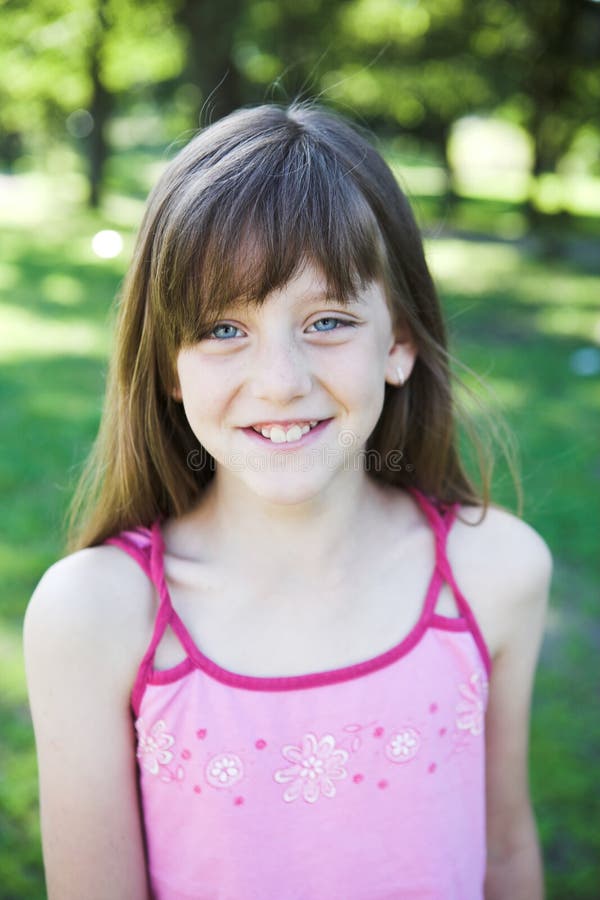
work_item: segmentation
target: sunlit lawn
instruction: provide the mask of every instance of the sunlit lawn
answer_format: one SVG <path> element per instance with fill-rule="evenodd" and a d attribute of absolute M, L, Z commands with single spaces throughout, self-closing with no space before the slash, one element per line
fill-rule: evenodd
<path fill-rule="evenodd" d="M 543 841 L 550 898 L 592 898 L 598 895 L 600 847 L 598 791 L 600 736 L 595 685 L 600 627 L 597 599 L 597 527 L 600 487 L 600 459 L 594 426 L 600 404 L 600 375 L 580 376 L 572 369 L 573 353 L 600 340 L 600 275 L 567 262 L 536 258 L 530 244 L 453 238 L 439 222 L 438 237 L 427 242 L 428 257 L 439 284 L 455 355 L 484 378 L 494 392 L 486 398 L 504 412 L 518 439 L 525 503 L 523 517 L 545 537 L 555 557 L 555 573 L 547 631 L 535 693 L 532 732 L 532 789 Z M 7 897 L 40 898 L 44 896 L 37 815 L 36 768 L 21 656 L 21 624 L 26 602 L 43 571 L 61 554 L 61 520 L 77 470 L 94 436 L 100 414 L 110 327 L 110 307 L 131 249 L 131 230 L 139 221 L 144 181 L 129 178 L 130 199 L 111 193 L 101 216 L 82 211 L 74 201 L 81 185 L 42 178 L 26 180 L 4 218 L 0 272 L 0 384 L 4 450 L 0 466 L 3 514 L 0 526 L 0 563 L 4 588 L 0 609 L 0 679 L 2 686 L 0 769 L 0 894 Z M 125 248 L 115 260 L 99 260 L 91 251 L 91 237 L 102 228 L 115 228 L 124 236 Z M 505 467 L 498 465 L 497 499 L 514 509 L 515 498 Z M 117 162 L 109 178 L 114 190 L 136 168 Z M 485 204 L 472 203 L 471 221 L 477 221 Z M 417 201 L 421 216 L 429 214 L 426 196 Z"/>

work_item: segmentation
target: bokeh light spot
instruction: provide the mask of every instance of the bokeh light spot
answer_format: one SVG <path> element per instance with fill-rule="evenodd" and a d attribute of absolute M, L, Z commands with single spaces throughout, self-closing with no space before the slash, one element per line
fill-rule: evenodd
<path fill-rule="evenodd" d="M 123 247 L 123 241 L 119 233 L 113 230 L 103 230 L 96 233 L 92 240 L 92 248 L 94 253 L 99 257 L 106 259 L 114 258 L 120 253 Z"/>

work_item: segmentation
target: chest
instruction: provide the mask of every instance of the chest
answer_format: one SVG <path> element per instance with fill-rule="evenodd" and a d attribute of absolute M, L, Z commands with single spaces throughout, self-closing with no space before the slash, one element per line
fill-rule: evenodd
<path fill-rule="evenodd" d="M 200 651 L 223 668 L 254 677 L 291 676 L 349 666 L 384 653 L 401 642 L 419 622 L 436 560 L 427 544 L 417 540 L 412 548 L 406 547 L 403 553 L 380 558 L 376 567 L 368 567 L 329 587 L 292 578 L 282 583 L 259 587 L 258 578 L 250 573 L 223 574 L 221 570 L 169 557 L 165 557 L 165 576 L 173 606 Z M 155 668 L 169 669 L 183 659 L 184 652 L 176 636 L 168 627 L 155 654 Z M 459 613 L 451 591 L 445 583 L 440 589 L 435 609 L 438 614 L 455 618 Z"/>

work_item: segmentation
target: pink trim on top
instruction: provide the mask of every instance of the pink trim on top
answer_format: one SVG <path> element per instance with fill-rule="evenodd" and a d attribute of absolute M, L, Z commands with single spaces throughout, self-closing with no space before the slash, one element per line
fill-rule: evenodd
<path fill-rule="evenodd" d="M 476 644 L 482 657 L 488 678 L 491 673 L 492 662 L 488 647 L 471 608 L 456 582 L 449 563 L 446 556 L 439 561 L 443 575 L 450 586 L 456 599 L 463 616 L 467 622 Z"/>
<path fill-rule="evenodd" d="M 433 503 L 414 487 L 408 487 L 433 527 L 436 544 L 436 563 L 428 586 L 424 603 L 418 621 L 399 644 L 387 651 L 363 662 L 339 668 L 295 676 L 248 676 L 225 669 L 205 655 L 198 647 L 173 606 L 164 575 L 164 542 L 160 528 L 160 520 L 156 520 L 152 527 L 152 562 L 153 580 L 160 594 L 160 609 L 152 642 L 144 658 L 145 672 L 150 683 L 166 683 L 187 674 L 195 665 L 222 683 L 251 690 L 277 691 L 307 688 L 353 679 L 388 665 L 405 655 L 418 643 L 430 626 L 451 631 L 467 631 L 469 626 L 468 616 L 453 618 L 438 616 L 434 612 L 440 589 L 444 581 L 443 573 L 449 570 L 444 550 L 447 534 L 456 514 L 458 503 L 446 510 L 444 518 L 434 507 Z M 171 669 L 164 671 L 154 670 L 151 665 L 155 650 L 167 624 L 171 626 L 189 657 Z M 460 612 L 470 610 L 461 594 L 456 600 Z M 141 699 L 141 694 L 136 690 L 136 697 Z"/>
<path fill-rule="evenodd" d="M 158 590 L 160 599 L 158 612 L 155 621 L 151 641 L 140 663 L 131 695 L 131 703 L 135 713 L 139 714 L 141 699 L 153 669 L 153 661 L 156 648 L 170 619 L 172 610 L 169 599 L 165 600 L 159 586 L 164 580 L 161 560 L 156 556 L 160 545 L 155 536 L 155 532 L 158 528 L 158 520 L 149 529 L 142 526 L 134 530 L 123 531 L 119 535 L 106 539 L 104 543 L 119 547 L 136 561 Z"/>
<path fill-rule="evenodd" d="M 491 673 L 491 657 L 486 643 L 470 606 L 456 582 L 447 554 L 446 545 L 449 532 L 461 505 L 457 502 L 446 508 L 445 513 L 440 514 L 432 501 L 423 493 L 409 486 L 408 489 L 413 495 L 423 511 L 428 517 L 435 531 L 437 547 L 436 552 L 436 568 L 439 572 L 441 581 L 446 581 L 451 588 L 459 610 L 473 636 L 483 661 L 488 677 Z M 436 628 L 440 619 L 446 623 L 443 627 L 453 630 L 448 624 L 454 620 L 432 613 L 432 623 Z"/>
<path fill-rule="evenodd" d="M 419 619 L 406 636 L 393 648 L 363 662 L 339 668 L 295 676 L 266 677 L 248 676 L 225 669 L 206 656 L 197 646 L 172 604 L 164 573 L 164 541 L 161 530 L 161 521 L 158 517 L 149 529 L 144 527 L 107 539 L 105 543 L 118 546 L 135 559 L 156 587 L 159 597 L 159 606 L 150 643 L 140 664 L 131 697 L 133 710 L 138 715 L 143 694 L 147 684 L 163 684 L 178 680 L 198 667 L 219 681 L 238 687 L 259 691 L 286 691 L 319 686 L 354 679 L 391 664 L 405 655 L 418 643 L 429 628 L 458 632 L 471 632 L 489 676 L 491 669 L 491 662 L 489 652 L 468 602 L 456 584 L 446 552 L 447 537 L 459 509 L 459 503 L 437 509 L 434 500 L 412 486 L 406 488 L 414 498 L 430 523 L 434 533 L 436 559 Z M 155 670 L 153 666 L 155 651 L 166 629 L 170 625 L 187 654 L 186 658 L 167 670 Z M 455 597 L 460 617 L 447 617 L 439 615 L 434 611 L 443 581 L 448 581 Z"/>
<path fill-rule="evenodd" d="M 135 560 L 146 574 L 151 578 L 148 551 L 151 541 L 151 531 L 143 526 L 135 530 L 128 530 L 120 532 L 118 536 L 110 537 L 106 539 L 103 543 L 107 545 L 113 545 L 118 547 L 123 550 Z"/>

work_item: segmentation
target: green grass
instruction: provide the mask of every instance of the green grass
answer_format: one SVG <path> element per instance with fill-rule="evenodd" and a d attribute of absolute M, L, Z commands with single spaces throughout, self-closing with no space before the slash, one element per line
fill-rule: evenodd
<path fill-rule="evenodd" d="M 600 460 L 593 426 L 600 403 L 600 376 L 577 376 L 570 367 L 573 351 L 599 341 L 600 274 L 576 253 L 552 259 L 536 256 L 536 243 L 493 240 L 482 238 L 468 241 L 449 236 L 428 240 L 427 251 L 445 308 L 453 353 L 485 379 L 494 392 L 489 399 L 505 414 L 518 439 L 525 497 L 524 518 L 545 537 L 555 557 L 555 571 L 548 624 L 535 690 L 532 723 L 532 792 L 544 848 L 549 898 L 596 898 L 600 874 L 599 793 L 600 729 L 593 675 L 597 668 L 599 636 L 596 524 L 600 490 Z M 143 152 L 127 176 L 127 158 L 116 159 L 109 174 L 110 193 L 100 215 L 80 208 L 81 184 L 75 177 L 68 184 L 32 175 L 17 180 L 20 201 L 4 219 L 0 268 L 0 385 L 4 451 L 0 465 L 0 487 L 4 500 L 0 536 L 0 565 L 4 589 L 0 609 L 0 679 L 3 689 L 0 711 L 0 880 L 2 896 L 35 900 L 44 896 L 37 804 L 36 765 L 21 653 L 22 616 L 28 599 L 42 572 L 61 554 L 60 525 L 76 473 L 94 437 L 100 413 L 109 340 L 111 301 L 119 286 L 132 245 L 132 229 L 141 219 L 141 197 L 157 167 L 156 156 Z M 484 222 L 498 239 L 498 217 L 523 215 L 515 206 L 467 200 L 445 226 L 477 228 Z M 98 260 L 91 251 L 91 236 L 102 228 L 117 228 L 125 238 L 124 252 L 114 260 Z M 418 215 L 433 233 L 440 230 L 440 197 L 416 197 Z M 505 468 L 498 466 L 498 499 L 514 509 L 514 495 Z M 124 182 L 131 195 L 118 193 Z"/>

